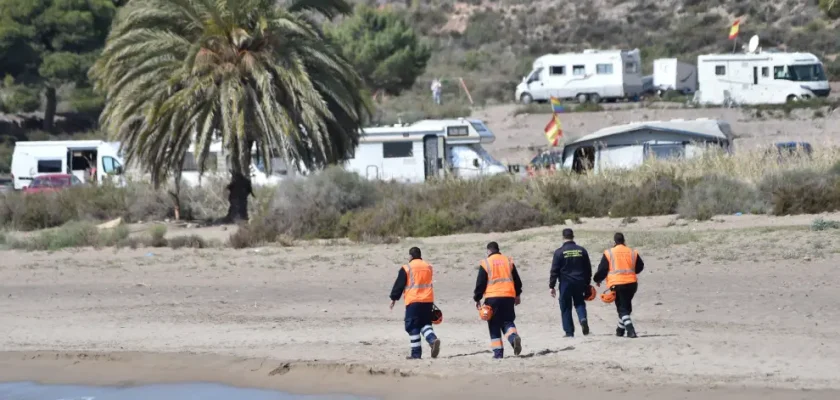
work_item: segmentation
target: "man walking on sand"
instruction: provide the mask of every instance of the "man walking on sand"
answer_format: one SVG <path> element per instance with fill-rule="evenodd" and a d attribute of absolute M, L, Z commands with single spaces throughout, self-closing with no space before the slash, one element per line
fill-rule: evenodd
<path fill-rule="evenodd" d="M 632 300 L 638 288 L 637 279 L 637 274 L 641 273 L 644 268 L 644 264 L 637 251 L 626 246 L 624 235 L 619 232 L 614 235 L 615 247 L 605 250 L 594 278 L 599 287 L 601 282 L 606 279 L 607 286 L 615 295 L 615 302 L 619 320 L 616 335 L 622 338 L 626 332 L 628 338 L 636 338 L 637 336 L 634 324 L 631 318 L 632 308 Z"/>
<path fill-rule="evenodd" d="M 433 274 L 433 266 L 421 259 L 421 250 L 417 247 L 412 247 L 409 251 L 409 262 L 400 269 L 390 295 L 390 309 L 392 309 L 399 298 L 404 295 L 406 307 L 405 316 L 405 330 L 410 335 L 411 351 L 407 359 L 420 359 L 422 354 L 421 336 L 425 338 L 431 349 L 431 357 L 436 358 L 439 354 L 441 342 L 436 336 L 432 327 L 434 303 Z"/>
<path fill-rule="evenodd" d="M 521 338 L 514 323 L 515 317 L 515 306 L 520 304 L 520 297 L 522 290 L 522 284 L 514 263 L 510 257 L 501 254 L 498 243 L 492 241 L 486 245 L 487 256 L 480 264 L 474 295 L 476 310 L 481 308 L 480 300 L 484 297 L 485 303 L 493 309 L 492 317 L 487 321 L 495 360 L 503 358 L 504 347 L 502 339 L 503 334 L 514 350 L 514 355 L 518 356 L 521 352 Z"/>
<path fill-rule="evenodd" d="M 550 296 L 555 297 L 555 284 L 559 281 L 560 296 L 559 301 L 563 329 L 567 338 L 574 337 L 575 329 L 571 309 L 574 304 L 583 335 L 589 335 L 586 306 L 584 297 L 592 278 L 592 271 L 591 264 L 587 250 L 574 242 L 574 235 L 572 229 L 566 228 L 561 232 L 565 243 L 554 252 L 550 273 Z"/>

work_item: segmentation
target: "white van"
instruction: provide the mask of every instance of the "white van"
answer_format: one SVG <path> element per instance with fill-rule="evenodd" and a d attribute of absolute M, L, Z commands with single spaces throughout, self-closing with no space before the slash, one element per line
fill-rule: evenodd
<path fill-rule="evenodd" d="M 589 102 L 596 103 L 608 99 L 629 99 L 642 94 L 643 88 L 640 50 L 636 49 L 631 51 L 617 50 L 586 50 L 581 53 L 549 54 L 541 56 L 534 61 L 532 70 L 515 89 L 515 100 L 525 104 L 535 101 L 546 101 L 553 97 L 560 99 L 576 99 L 581 103 Z"/>
<path fill-rule="evenodd" d="M 100 140 L 81 140 L 77 141 L 19 141 L 15 143 L 11 168 L 14 187 L 17 191 L 28 186 L 34 177 L 41 174 L 71 174 L 84 182 L 100 183 L 109 180 L 118 185 L 126 184 L 123 174 L 123 160 L 118 154 L 118 147 L 111 143 Z"/>
<path fill-rule="evenodd" d="M 507 168 L 483 149 L 482 144 L 492 143 L 495 139 L 494 135 L 481 120 L 465 118 L 446 120 L 423 120 L 407 126 L 397 125 L 393 126 L 364 128 L 358 147 L 345 164 L 345 169 L 356 172 L 367 179 L 392 180 L 408 183 L 416 183 L 431 179 L 449 176 L 460 178 L 468 178 L 507 173 Z"/>

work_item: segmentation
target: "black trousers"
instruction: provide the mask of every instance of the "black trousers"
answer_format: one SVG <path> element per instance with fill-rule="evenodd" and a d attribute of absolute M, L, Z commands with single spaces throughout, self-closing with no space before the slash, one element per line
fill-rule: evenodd
<path fill-rule="evenodd" d="M 626 328 L 627 325 L 632 325 L 633 323 L 630 316 L 632 312 L 632 301 L 638 289 L 638 283 L 628 283 L 630 284 L 615 285 L 613 289 L 616 295 L 615 303 L 618 315 L 618 328 L 622 330 Z"/>

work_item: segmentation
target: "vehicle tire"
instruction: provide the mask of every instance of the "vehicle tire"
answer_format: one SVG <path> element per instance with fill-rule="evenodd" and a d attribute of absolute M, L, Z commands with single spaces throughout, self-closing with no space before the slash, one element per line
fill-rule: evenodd
<path fill-rule="evenodd" d="M 528 93 L 523 93 L 520 97 L 520 102 L 523 104 L 529 104 L 533 102 L 533 97 Z"/>
<path fill-rule="evenodd" d="M 587 102 L 588 98 L 588 97 L 586 94 L 582 93 L 577 95 L 577 99 L 579 103 L 580 104 L 584 104 Z"/>
<path fill-rule="evenodd" d="M 596 104 L 600 103 L 602 99 L 601 98 L 597 93 L 594 93 L 589 96 L 589 101 L 594 104 Z"/>
<path fill-rule="evenodd" d="M 787 101 L 788 103 L 797 102 L 800 100 L 798 96 L 792 94 L 787 97 Z"/>

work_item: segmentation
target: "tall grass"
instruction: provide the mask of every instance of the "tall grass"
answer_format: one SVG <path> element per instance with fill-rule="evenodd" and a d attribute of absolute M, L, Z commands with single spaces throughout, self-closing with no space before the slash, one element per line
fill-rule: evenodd
<path fill-rule="evenodd" d="M 512 176 L 499 176 L 470 180 L 449 179 L 414 185 L 366 181 L 351 173 L 333 169 L 280 188 L 266 208 L 230 240 L 238 247 L 284 238 L 323 238 L 348 237 L 353 240 L 388 241 L 407 236 L 419 237 L 465 232 L 500 232 L 544 225 L 560 224 L 581 217 L 628 217 L 679 213 L 691 219 L 710 219 L 713 215 L 735 213 L 769 213 L 777 215 L 840 210 L 840 148 L 817 148 L 811 157 L 803 155 L 781 156 L 761 150 L 740 152 L 734 155 L 711 149 L 702 155 L 685 161 L 651 160 L 632 170 L 605 170 L 597 174 L 578 174 L 568 171 L 523 180 Z"/>

